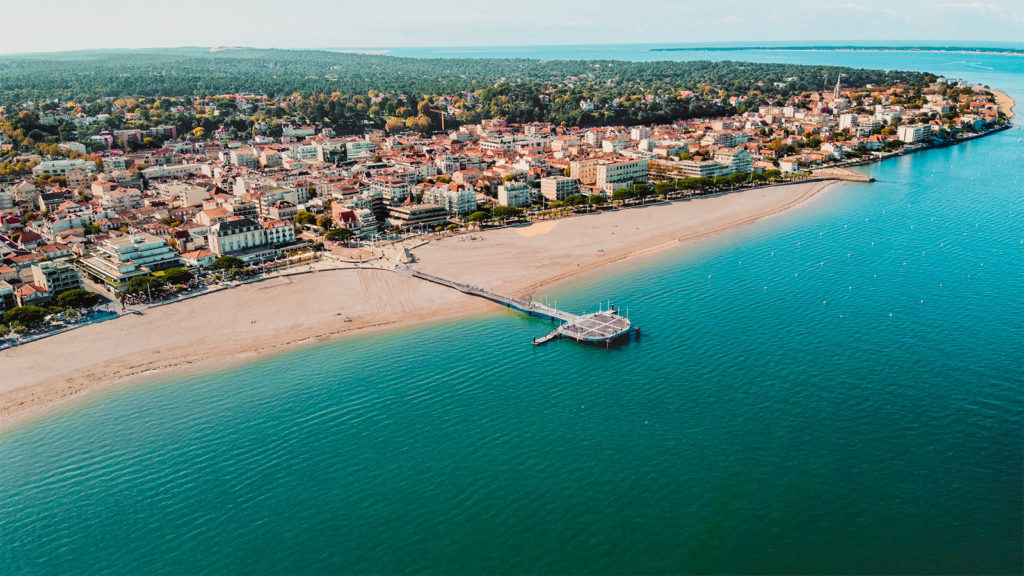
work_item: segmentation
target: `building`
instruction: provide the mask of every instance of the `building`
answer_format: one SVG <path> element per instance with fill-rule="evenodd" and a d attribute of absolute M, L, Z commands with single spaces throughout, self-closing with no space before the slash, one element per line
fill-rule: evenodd
<path fill-rule="evenodd" d="M 691 178 L 714 178 L 728 173 L 727 169 L 723 164 L 710 160 L 696 158 L 698 159 L 677 161 L 667 159 L 661 160 L 653 160 L 650 164 L 650 172 L 664 178 L 678 179 Z"/>
<path fill-rule="evenodd" d="M 211 266 L 217 257 L 212 251 L 204 249 L 200 249 L 182 254 L 183 259 L 187 265 L 192 267 L 207 268 Z"/>
<path fill-rule="evenodd" d="M 541 179 L 541 195 L 545 197 L 548 201 L 563 201 L 566 197 L 579 193 L 579 183 L 574 179 L 563 176 L 556 176 L 554 177 L 546 177 Z"/>
<path fill-rule="evenodd" d="M 397 226 L 403 230 L 432 228 L 445 225 L 448 218 L 448 212 L 444 207 L 427 204 L 405 205 L 393 207 L 389 209 L 388 219 L 391 224 Z"/>
<path fill-rule="evenodd" d="M 120 170 L 125 170 L 128 168 L 129 164 L 127 160 L 124 156 L 104 156 L 102 160 L 103 171 L 107 173 Z"/>
<path fill-rule="evenodd" d="M 89 174 L 96 173 L 96 166 L 94 162 L 80 159 L 64 159 L 62 160 L 54 160 L 41 162 L 32 168 L 32 174 L 34 178 L 39 178 L 44 174 L 48 174 L 53 177 L 66 177 L 69 172 L 75 169 L 79 169 Z"/>
<path fill-rule="evenodd" d="M 143 200 L 143 196 L 140 190 L 133 188 L 114 187 L 112 188 L 102 188 L 101 193 L 97 195 L 104 205 L 117 212 L 125 212 L 142 208 L 144 204 Z"/>
<path fill-rule="evenodd" d="M 752 165 L 752 160 L 746 149 L 742 148 L 735 148 L 731 149 L 721 149 L 715 153 L 714 158 L 715 162 L 724 166 L 728 174 L 739 172 L 750 174 L 753 170 Z"/>
<path fill-rule="evenodd" d="M 386 177 L 377 177 L 370 180 L 369 191 L 381 194 L 386 201 L 393 203 L 401 203 L 409 197 L 409 184 L 404 180 L 398 178 Z"/>
<path fill-rule="evenodd" d="M 232 253 L 263 247 L 267 244 L 264 229 L 258 222 L 247 218 L 230 220 L 217 223 L 210 227 L 208 238 L 210 250 L 219 256 Z"/>
<path fill-rule="evenodd" d="M 639 127 L 633 127 L 630 132 L 630 140 L 636 141 L 640 141 L 651 137 L 652 133 L 651 129 L 647 127 L 637 126 Z"/>
<path fill-rule="evenodd" d="M 376 150 L 376 146 L 373 142 L 366 140 L 358 140 L 354 141 L 345 142 L 346 154 L 347 159 L 361 159 L 371 157 Z"/>
<path fill-rule="evenodd" d="M 81 277 L 78 270 L 70 263 L 62 262 L 45 261 L 32 265 L 33 283 L 53 295 L 69 290 L 82 288 Z"/>
<path fill-rule="evenodd" d="M 574 178 L 584 185 L 595 185 L 597 176 L 597 167 L 600 159 L 594 158 L 585 160 L 571 161 L 569 164 L 569 177 Z"/>
<path fill-rule="evenodd" d="M 8 310 L 17 306 L 17 300 L 14 288 L 7 281 L 0 281 L 0 312 Z"/>
<path fill-rule="evenodd" d="M 293 223 L 298 213 L 298 207 L 293 203 L 285 201 L 280 201 L 269 206 L 266 213 L 266 218 L 273 220 L 285 220 Z"/>
<path fill-rule="evenodd" d="M 457 216 L 469 214 L 477 210 L 476 194 L 473 189 L 453 184 L 447 187 L 439 186 L 429 188 L 423 192 L 423 203 L 438 205 L 446 209 L 449 213 Z"/>
<path fill-rule="evenodd" d="M 524 183 L 510 181 L 498 186 L 497 192 L 498 198 L 498 203 L 503 206 L 522 207 L 530 206 L 532 202 L 530 186 Z"/>
<path fill-rule="evenodd" d="M 930 127 L 926 124 L 917 124 L 915 125 L 900 125 L 897 131 L 897 138 L 904 143 L 909 144 L 920 142 L 928 138 L 931 134 Z"/>
<path fill-rule="evenodd" d="M 113 292 L 121 292 L 131 278 L 182 265 L 182 259 L 165 240 L 147 233 L 140 233 L 106 239 L 94 248 L 90 254 L 78 260 L 77 265 L 82 272 L 104 284 L 107 289 Z"/>
<path fill-rule="evenodd" d="M 77 190 L 83 190 L 89 188 L 91 181 L 91 175 L 81 168 L 74 168 L 65 175 L 67 185 L 71 188 Z"/>
<path fill-rule="evenodd" d="M 259 208 L 255 203 L 244 199 L 235 197 L 225 207 L 230 215 L 237 218 L 244 218 L 257 219 L 259 215 Z"/>
<path fill-rule="evenodd" d="M 230 163 L 234 165 L 241 166 L 251 169 L 256 169 L 258 166 L 257 157 L 252 148 L 247 147 L 231 151 L 228 156 Z"/>
<path fill-rule="evenodd" d="M 637 160 L 604 164 L 599 164 L 596 169 L 596 180 L 595 185 L 608 193 L 618 189 L 627 187 L 634 183 L 647 182 L 648 166 L 648 159 Z"/>
<path fill-rule="evenodd" d="M 201 206 L 204 200 L 208 199 L 210 196 L 206 188 L 185 182 L 172 182 L 157 185 L 156 187 L 164 197 L 171 199 L 177 200 L 181 206 Z"/>
<path fill-rule="evenodd" d="M 280 220 L 270 220 L 262 223 L 264 230 L 266 244 L 276 246 L 287 245 L 295 242 L 296 238 L 294 225 L 290 221 Z"/>

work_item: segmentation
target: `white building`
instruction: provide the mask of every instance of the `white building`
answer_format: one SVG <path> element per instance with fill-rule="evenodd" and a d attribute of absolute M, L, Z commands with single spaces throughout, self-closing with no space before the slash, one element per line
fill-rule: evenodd
<path fill-rule="evenodd" d="M 178 254 L 162 239 L 146 233 L 110 238 L 97 245 L 89 256 L 80 259 L 77 263 L 82 272 L 99 280 L 110 290 L 116 292 L 123 290 L 131 278 L 181 265 L 182 261 Z"/>
<path fill-rule="evenodd" d="M 464 215 L 474 212 L 477 208 L 476 196 L 474 190 L 470 187 L 464 187 L 456 185 L 448 187 L 433 187 L 424 191 L 423 202 L 444 207 L 449 213 L 457 216 Z"/>
<path fill-rule="evenodd" d="M 548 201 L 562 201 L 567 197 L 578 193 L 579 189 L 578 182 L 574 179 L 563 176 L 557 176 L 553 177 L 546 177 L 541 179 L 541 193 Z"/>
<path fill-rule="evenodd" d="M 164 183 L 156 185 L 155 187 L 163 197 L 176 200 L 184 207 L 193 206 L 201 206 L 204 200 L 210 198 L 208 191 L 203 187 L 188 183 L 182 182 L 174 182 L 172 183 Z"/>
<path fill-rule="evenodd" d="M 32 265 L 33 283 L 48 292 L 55 295 L 68 290 L 82 288 L 81 276 L 76 268 L 69 263 L 63 262 L 44 261 Z"/>
<path fill-rule="evenodd" d="M 596 185 L 607 193 L 611 193 L 615 190 L 626 187 L 634 183 L 647 182 L 648 166 L 648 159 L 601 164 L 596 167 Z"/>
<path fill-rule="evenodd" d="M 231 151 L 228 156 L 231 164 L 246 167 L 252 169 L 256 169 L 258 166 L 257 157 L 252 148 L 247 147 Z"/>
<path fill-rule="evenodd" d="M 272 245 L 281 245 L 295 242 L 295 229 L 292 223 L 282 220 L 271 220 L 262 223 L 264 230 L 266 243 Z"/>
<path fill-rule="evenodd" d="M 357 140 L 355 141 L 350 141 L 345 143 L 346 151 L 348 159 L 361 159 L 373 156 L 377 146 L 374 143 L 367 140 Z"/>
<path fill-rule="evenodd" d="M 246 251 L 255 248 L 264 247 L 267 243 L 264 228 L 254 220 L 244 218 L 220 222 L 211 226 L 208 236 L 208 242 L 210 250 L 219 256 L 230 253 Z"/>
<path fill-rule="evenodd" d="M 141 191 L 135 188 L 113 187 L 101 187 L 98 196 L 102 203 L 107 207 L 117 212 L 124 212 L 139 209 L 143 207 L 143 195 Z"/>
<path fill-rule="evenodd" d="M 731 149 L 722 149 L 716 152 L 714 156 L 714 161 L 726 168 L 726 173 L 730 174 L 735 172 L 748 173 L 752 173 L 752 161 L 747 150 L 743 148 L 735 148 Z"/>
<path fill-rule="evenodd" d="M 630 132 L 630 140 L 638 141 L 650 138 L 652 134 L 651 128 L 639 126 L 641 127 L 633 127 Z"/>
<path fill-rule="evenodd" d="M 922 141 L 931 135 L 931 131 L 929 126 L 925 124 L 917 124 L 915 125 L 900 125 L 897 131 L 897 138 L 905 143 L 910 144 Z"/>
<path fill-rule="evenodd" d="M 498 196 L 498 203 L 503 206 L 524 207 L 531 205 L 531 190 L 528 184 L 510 181 L 498 186 L 497 192 Z"/>
<path fill-rule="evenodd" d="M 89 174 L 96 173 L 96 168 L 95 163 L 86 160 L 78 159 L 66 159 L 62 160 L 54 160 L 41 162 L 32 168 L 32 174 L 34 178 L 38 178 L 45 174 L 55 177 L 62 177 L 66 176 L 68 172 L 77 168 L 82 170 Z"/>
<path fill-rule="evenodd" d="M 126 170 L 129 165 L 127 159 L 122 156 L 106 156 L 102 158 L 103 171 L 107 173 L 120 170 Z"/>

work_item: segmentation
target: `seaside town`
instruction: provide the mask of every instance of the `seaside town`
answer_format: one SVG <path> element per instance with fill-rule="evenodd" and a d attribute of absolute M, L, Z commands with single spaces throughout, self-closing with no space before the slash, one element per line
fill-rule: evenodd
<path fill-rule="evenodd" d="M 91 309 L 106 301 L 107 313 L 183 296 L 320 259 L 356 260 L 369 249 L 421 235 L 443 234 L 564 217 L 816 177 L 825 178 L 827 171 L 972 138 L 1008 125 L 990 89 L 940 77 L 924 89 L 905 86 L 845 89 L 839 79 L 833 88 L 748 108 L 742 95 L 724 99 L 735 114 L 659 125 L 576 127 L 539 122 L 519 124 L 497 119 L 463 123 L 459 118 L 471 92 L 416 102 L 412 96 L 371 93 L 368 101 L 390 97 L 409 101 L 412 113 L 357 136 L 338 135 L 328 126 L 288 112 L 298 97 L 232 94 L 190 99 L 110 98 L 95 103 L 29 102 L 2 110 L 0 182 L 0 343 L 15 344 L 36 334 L 86 321 Z M 200 126 L 186 133 L 157 119 L 170 113 L 201 119 Z M 273 121 L 243 121 L 268 108 L 285 112 Z M 581 110 L 618 104 L 582 99 Z M 440 117 L 442 130 L 426 130 L 430 114 Z M 44 136 L 57 133 L 61 141 L 43 144 Z"/>

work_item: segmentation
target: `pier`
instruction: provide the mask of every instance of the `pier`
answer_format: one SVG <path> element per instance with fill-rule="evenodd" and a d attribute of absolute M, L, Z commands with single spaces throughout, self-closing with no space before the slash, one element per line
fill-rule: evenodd
<path fill-rule="evenodd" d="M 635 332 L 628 318 L 621 316 L 615 308 L 582 315 L 572 314 L 536 301 L 501 295 L 486 289 L 458 282 L 423 272 L 405 264 L 397 264 L 394 269 L 400 275 L 417 278 L 454 289 L 470 295 L 486 299 L 501 305 L 521 311 L 531 316 L 548 319 L 561 323 L 558 327 L 548 334 L 533 341 L 536 346 L 563 337 L 583 343 L 602 344 L 609 347 L 614 343 L 627 338 Z"/>

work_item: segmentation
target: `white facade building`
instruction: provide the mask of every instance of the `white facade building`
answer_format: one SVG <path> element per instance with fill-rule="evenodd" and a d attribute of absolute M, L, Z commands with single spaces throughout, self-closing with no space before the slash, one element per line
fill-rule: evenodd
<path fill-rule="evenodd" d="M 66 176 L 68 172 L 77 168 L 82 170 L 89 174 L 96 173 L 96 168 L 95 163 L 86 160 L 78 159 L 67 159 L 63 160 L 54 160 L 41 162 L 32 168 L 32 174 L 34 178 L 38 178 L 45 174 L 56 177 L 62 177 Z"/>
<path fill-rule="evenodd" d="M 553 177 L 541 178 L 541 193 L 548 201 L 561 201 L 570 195 L 577 194 L 579 190 L 578 182 L 574 179 L 563 176 L 557 176 Z"/>
<path fill-rule="evenodd" d="M 920 142 L 927 138 L 931 133 L 930 127 L 925 124 L 918 124 L 916 125 L 900 125 L 897 131 L 897 138 L 905 143 L 910 144 Z"/>
<path fill-rule="evenodd" d="M 531 198 L 531 189 L 528 184 L 517 182 L 506 182 L 505 184 L 499 185 L 497 190 L 498 198 L 498 203 L 503 206 L 522 207 L 528 206 L 532 203 Z"/>
<path fill-rule="evenodd" d="M 143 233 L 107 239 L 97 246 L 90 255 L 77 261 L 79 268 L 85 273 L 102 281 L 108 289 L 116 292 L 124 289 L 131 278 L 181 265 L 182 261 L 178 254 L 162 239 L 147 233 Z"/>
<path fill-rule="evenodd" d="M 436 187 L 430 188 L 424 191 L 423 202 L 427 204 L 432 204 L 444 207 L 449 213 L 457 216 L 464 215 L 474 212 L 477 208 L 477 204 L 475 192 L 471 187 L 464 187 L 454 186 L 452 187 Z"/>
<path fill-rule="evenodd" d="M 615 190 L 635 183 L 647 181 L 648 167 L 648 159 L 603 164 L 599 164 L 596 169 L 596 180 L 595 184 L 607 193 L 613 192 Z"/>

